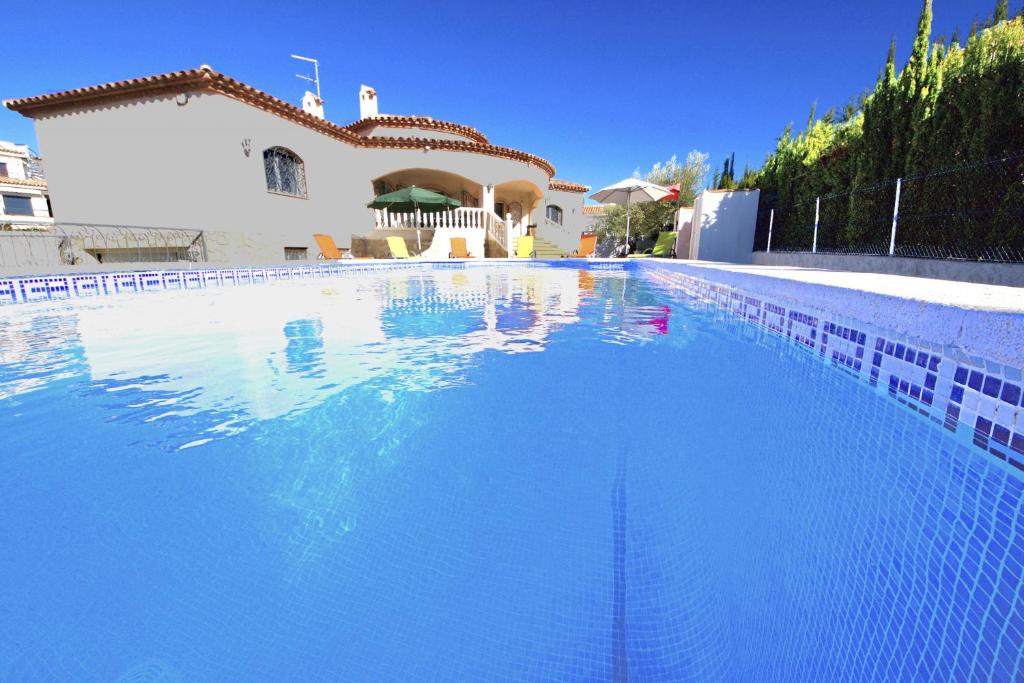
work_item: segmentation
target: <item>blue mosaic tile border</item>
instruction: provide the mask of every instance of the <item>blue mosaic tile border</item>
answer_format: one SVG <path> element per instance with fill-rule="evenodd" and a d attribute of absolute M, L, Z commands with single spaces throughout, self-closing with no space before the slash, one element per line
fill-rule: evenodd
<path fill-rule="evenodd" d="M 764 296 L 670 270 L 650 269 L 646 274 L 662 286 L 683 291 L 701 305 L 717 309 L 758 326 L 776 335 L 787 338 L 831 364 L 851 374 L 953 432 L 967 430 L 975 445 L 1024 473 L 1024 373 L 1021 369 L 970 357 L 951 349 L 901 335 L 837 313 L 811 309 L 796 302 L 769 299 Z"/>
<path fill-rule="evenodd" d="M 144 292 L 225 287 L 272 282 L 323 278 L 358 273 L 418 269 L 461 269 L 467 267 L 464 262 L 381 261 L 375 262 L 288 267 L 210 269 L 155 271 L 136 271 L 35 276 L 0 277 L 0 305 L 126 294 L 136 294 Z"/>
<path fill-rule="evenodd" d="M 580 268 L 580 261 L 572 262 L 566 261 L 510 260 L 477 261 L 473 262 L 462 261 L 372 260 L 318 265 L 215 269 L 138 271 L 29 276 L 0 276 L 0 306 L 12 304 L 159 291 L 187 289 L 197 289 L 338 276 L 359 273 L 410 270 L 445 270 L 487 267 L 563 267 Z M 625 263 L 588 263 L 587 267 L 594 270 L 627 270 Z"/>

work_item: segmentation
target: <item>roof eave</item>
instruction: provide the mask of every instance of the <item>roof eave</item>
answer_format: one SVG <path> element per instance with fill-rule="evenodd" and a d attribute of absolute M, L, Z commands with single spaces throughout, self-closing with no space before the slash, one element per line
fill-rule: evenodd
<path fill-rule="evenodd" d="M 180 71 L 37 96 L 3 101 L 6 107 L 30 118 L 59 112 L 148 97 L 186 92 L 212 92 L 240 101 L 357 147 L 403 149 L 430 149 L 478 153 L 517 161 L 536 167 L 552 178 L 555 172 L 554 167 L 541 157 L 510 148 L 496 146 L 487 142 L 425 138 L 364 137 L 348 129 L 315 116 L 289 103 L 218 72 L 206 64 L 196 69 Z M 456 124 L 451 125 L 473 131 L 482 137 L 476 130 Z"/>

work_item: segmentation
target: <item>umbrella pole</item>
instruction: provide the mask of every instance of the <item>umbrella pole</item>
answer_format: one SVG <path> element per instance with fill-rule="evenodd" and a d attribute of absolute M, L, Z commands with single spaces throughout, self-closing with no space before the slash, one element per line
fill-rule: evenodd
<path fill-rule="evenodd" d="M 627 213 L 626 222 L 626 253 L 628 256 L 629 250 L 630 224 L 630 207 L 631 191 L 627 191 L 627 198 L 626 209 Z"/>
<path fill-rule="evenodd" d="M 418 251 L 422 254 L 422 248 L 420 226 L 420 212 L 417 204 L 415 204 L 415 215 L 417 235 L 417 241 Z"/>

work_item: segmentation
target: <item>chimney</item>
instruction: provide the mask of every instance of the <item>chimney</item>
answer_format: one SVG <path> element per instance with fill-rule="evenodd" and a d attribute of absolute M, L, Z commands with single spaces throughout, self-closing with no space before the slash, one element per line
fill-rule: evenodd
<path fill-rule="evenodd" d="M 306 91 L 302 99 L 302 108 L 304 112 L 311 114 L 321 119 L 324 119 L 324 105 L 323 100 L 313 93 L 309 91 Z"/>
<path fill-rule="evenodd" d="M 360 120 L 364 119 L 378 116 L 378 105 L 376 92 L 372 87 L 365 85 L 361 85 L 359 94 L 360 106 Z"/>

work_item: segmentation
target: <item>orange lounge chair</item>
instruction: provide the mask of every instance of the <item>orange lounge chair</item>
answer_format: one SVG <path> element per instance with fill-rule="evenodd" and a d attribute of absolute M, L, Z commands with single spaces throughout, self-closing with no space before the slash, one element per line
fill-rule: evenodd
<path fill-rule="evenodd" d="M 324 234 L 314 234 L 314 238 L 320 250 L 319 259 L 326 259 L 333 260 L 342 259 L 342 254 L 331 236 Z"/>
<path fill-rule="evenodd" d="M 461 237 L 450 237 L 450 244 L 451 250 L 449 254 L 449 258 L 472 258 L 472 255 L 468 251 L 466 241 L 466 239 Z"/>
<path fill-rule="evenodd" d="M 597 234 L 583 234 L 580 238 L 580 243 L 578 249 L 573 252 L 573 257 L 580 258 L 585 258 L 593 256 L 596 250 Z"/>

